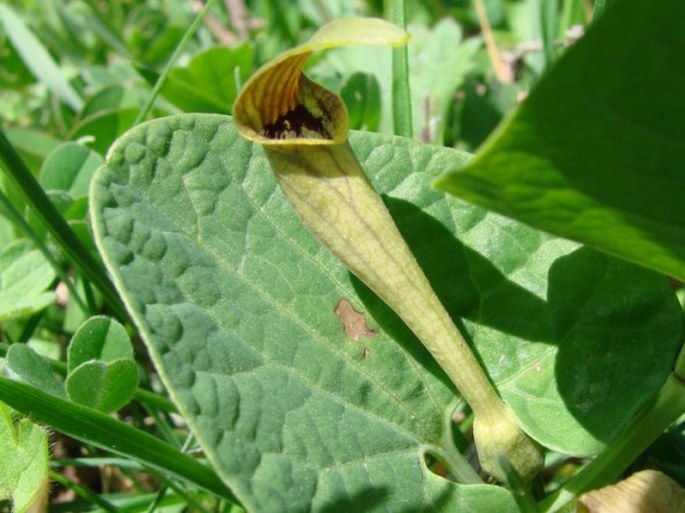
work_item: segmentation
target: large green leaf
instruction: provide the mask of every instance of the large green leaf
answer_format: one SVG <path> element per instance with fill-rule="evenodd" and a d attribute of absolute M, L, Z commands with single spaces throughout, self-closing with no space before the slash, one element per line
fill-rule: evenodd
<path fill-rule="evenodd" d="M 682 198 L 685 156 L 685 104 L 682 97 L 685 86 L 685 74 L 679 71 L 685 51 L 685 2 L 656 2 L 649 0 L 615 1 L 590 28 L 587 34 L 563 56 L 511 118 L 503 124 L 470 164 L 439 179 L 438 186 L 460 197 L 551 232 L 583 242 L 661 272 L 685 279 L 685 203 Z"/>
<path fill-rule="evenodd" d="M 9 347 L 7 351 L 5 373 L 11 376 L 15 380 L 27 383 L 43 391 L 58 397 L 65 398 L 65 393 L 63 384 L 57 377 L 45 359 L 25 343 L 15 343 Z"/>
<path fill-rule="evenodd" d="M 239 138 L 230 118 L 216 115 L 186 115 L 149 122 L 127 133 L 111 150 L 106 166 L 96 172 L 91 191 L 93 223 L 97 244 L 171 394 L 218 471 L 249 510 L 510 511 L 516 507 L 505 490 L 485 485 L 457 485 L 430 473 L 423 460 L 428 452 L 449 463 L 457 457 L 446 422 L 454 396 L 444 375 L 398 319 L 307 234 L 277 188 L 261 149 Z M 681 332 L 682 315 L 674 295 L 662 277 L 536 231 L 431 190 L 430 182 L 464 154 L 399 138 L 353 132 L 350 141 L 444 303 L 454 316 L 463 316 L 467 333 L 489 372 L 530 433 L 544 444 L 578 454 L 597 451 L 667 377 Z M 367 328 L 377 333 L 348 338 L 335 313 L 342 298 L 359 312 L 368 311 Z"/>
<path fill-rule="evenodd" d="M 128 359 L 133 360 L 134 354 L 131 342 L 125 328 L 119 322 L 104 316 L 96 316 L 90 318 L 79 327 L 69 344 L 67 356 L 68 369 L 70 373 L 82 364 L 95 360 L 106 362 L 115 361 L 119 359 Z"/>

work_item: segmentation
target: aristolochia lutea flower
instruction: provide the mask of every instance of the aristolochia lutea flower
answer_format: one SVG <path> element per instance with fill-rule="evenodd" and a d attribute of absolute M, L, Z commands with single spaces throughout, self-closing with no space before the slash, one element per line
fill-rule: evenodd
<path fill-rule="evenodd" d="M 441 303 L 398 230 L 384 203 L 367 178 L 347 140 L 348 126 L 347 112 L 340 98 L 307 78 L 302 72 L 304 64 L 314 50 L 353 44 L 405 45 L 408 39 L 406 32 L 381 20 L 349 18 L 332 22 L 321 29 L 305 44 L 286 52 L 263 67 L 245 86 L 235 104 L 233 112 L 240 133 L 248 139 L 262 145 L 282 190 L 307 229 L 336 257 L 395 311 L 431 353 L 471 407 L 475 415 L 474 432 L 481 463 L 486 471 L 499 478 L 505 477 L 497 459 L 504 457 L 523 478 L 530 479 L 540 468 L 543 462 L 538 448 L 519 427 L 509 407 L 501 400 L 459 331 Z"/>

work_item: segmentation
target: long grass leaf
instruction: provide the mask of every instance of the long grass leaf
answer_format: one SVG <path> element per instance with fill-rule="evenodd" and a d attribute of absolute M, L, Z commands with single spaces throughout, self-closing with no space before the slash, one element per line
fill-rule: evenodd
<path fill-rule="evenodd" d="M 60 68 L 40 41 L 10 6 L 0 4 L 0 21 L 8 37 L 26 65 L 37 79 L 45 84 L 49 90 L 76 111 L 80 110 L 83 104 L 83 100 L 67 80 Z"/>
<path fill-rule="evenodd" d="M 149 434 L 90 408 L 58 398 L 28 385 L 0 377 L 0 400 L 37 423 L 44 424 L 84 443 L 91 444 L 119 455 L 129 458 L 168 476 L 179 478 L 231 502 L 237 502 L 232 493 L 210 468 L 159 439 Z"/>

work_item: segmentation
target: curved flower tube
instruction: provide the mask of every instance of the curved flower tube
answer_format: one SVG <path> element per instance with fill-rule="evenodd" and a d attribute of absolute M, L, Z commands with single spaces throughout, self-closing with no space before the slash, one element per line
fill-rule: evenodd
<path fill-rule="evenodd" d="M 401 235 L 382 200 L 367 178 L 347 140 L 348 128 L 347 112 L 339 97 L 305 77 L 301 70 L 313 50 L 353 44 L 377 44 L 400 46 L 407 43 L 408 33 L 382 20 L 362 18 L 346 18 L 329 23 L 313 35 L 309 42 L 284 53 L 260 69 L 245 86 L 234 106 L 233 113 L 239 131 L 247 139 L 262 144 L 280 186 L 305 226 L 313 235 L 399 315 L 431 353 L 470 405 L 475 415 L 474 432 L 482 467 L 500 480 L 505 473 L 498 463 L 498 457 L 504 456 L 524 479 L 531 479 L 542 467 L 542 458 L 538 448 L 519 427 L 510 409 L 499 397 L 462 336 L 439 300 Z"/>

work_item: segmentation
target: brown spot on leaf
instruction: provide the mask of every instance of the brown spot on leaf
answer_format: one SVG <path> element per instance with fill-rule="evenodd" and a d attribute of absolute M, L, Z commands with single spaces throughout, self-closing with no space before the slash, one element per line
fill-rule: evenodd
<path fill-rule="evenodd" d="M 367 347 L 366 346 L 363 350 L 362 355 L 363 359 L 367 359 L 369 358 L 371 354 L 371 350 Z"/>
<path fill-rule="evenodd" d="M 362 336 L 372 337 L 377 335 L 376 331 L 370 329 L 366 323 L 366 315 L 355 310 L 349 300 L 342 298 L 338 302 L 333 312 L 339 320 L 347 336 L 353 341 L 358 342 Z"/>

